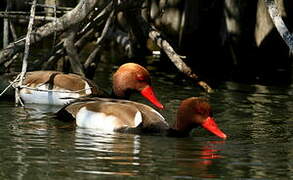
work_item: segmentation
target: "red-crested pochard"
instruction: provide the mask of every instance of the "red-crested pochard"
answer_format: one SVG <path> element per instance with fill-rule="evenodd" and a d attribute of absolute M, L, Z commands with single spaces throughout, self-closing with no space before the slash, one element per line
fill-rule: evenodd
<path fill-rule="evenodd" d="M 152 87 L 151 86 L 151 80 L 149 72 L 143 67 L 135 63 L 127 63 L 120 66 L 113 76 L 113 92 L 115 96 L 119 98 L 128 99 L 131 93 L 137 91 L 135 92 L 140 92 L 142 96 L 143 96 L 158 108 L 162 109 L 164 108 L 162 104 L 157 99 Z"/>
<path fill-rule="evenodd" d="M 20 89 L 20 96 L 24 103 L 48 104 L 57 105 L 64 105 L 74 100 L 71 98 L 78 98 L 91 95 L 96 96 L 102 97 L 106 97 L 104 92 L 97 87 L 92 81 L 81 76 L 74 74 L 65 74 L 61 72 L 55 71 L 35 71 L 31 72 L 27 72 L 23 81 L 23 85 Z"/>
<path fill-rule="evenodd" d="M 188 136 L 192 129 L 200 126 L 219 137 L 225 139 L 228 137 L 219 129 L 212 116 L 212 112 L 211 107 L 207 101 L 204 98 L 192 97 L 182 101 L 177 113 L 177 119 L 174 125 L 170 127 L 161 114 L 151 107 L 140 103 L 124 100 L 101 98 L 86 98 L 72 103 L 62 108 L 57 114 L 57 118 L 64 121 L 75 121 L 76 126 L 83 128 L 91 128 L 105 131 L 109 131 L 131 133 L 146 133 L 150 132 L 155 133 L 163 133 L 169 136 L 181 137 Z"/>
<path fill-rule="evenodd" d="M 67 104 L 77 98 L 88 96 L 101 97 L 108 97 L 106 93 L 100 89 L 90 80 L 75 74 L 65 74 L 61 72 L 53 71 L 36 71 L 27 73 L 23 82 L 24 87 L 21 88 L 20 92 L 20 96 L 24 103 L 50 104 L 59 105 L 63 105 Z M 163 105 L 158 101 L 152 88 L 150 84 L 151 83 L 150 76 L 149 72 L 143 67 L 137 64 L 133 63 L 126 63 L 118 68 L 118 70 L 114 73 L 113 78 L 113 93 L 115 97 L 120 98 L 128 98 L 130 94 L 134 91 L 138 91 L 147 99 L 157 107 L 162 109 Z"/>

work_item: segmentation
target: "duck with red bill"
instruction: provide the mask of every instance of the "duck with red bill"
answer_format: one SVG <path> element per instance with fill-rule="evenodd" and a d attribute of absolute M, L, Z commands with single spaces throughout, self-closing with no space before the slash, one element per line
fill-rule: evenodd
<path fill-rule="evenodd" d="M 160 133 L 164 135 L 175 137 L 184 137 L 189 135 L 193 128 L 203 127 L 214 134 L 221 138 L 226 139 L 227 135 L 222 132 L 217 126 L 211 116 L 211 108 L 207 101 L 202 98 L 193 97 L 183 100 L 177 111 L 177 118 L 173 126 L 170 126 L 162 115 L 150 106 L 137 102 L 118 99 L 95 98 L 91 98 L 81 101 L 77 101 L 66 106 L 57 113 L 57 117 L 60 119 L 71 120 L 79 127 L 86 128 L 93 128 L 98 130 L 131 133 Z"/>
<path fill-rule="evenodd" d="M 149 101 L 158 108 L 163 109 L 164 107 L 159 101 L 157 98 L 153 89 L 151 86 L 151 79 L 148 70 L 141 66 L 137 64 L 133 63 L 126 63 L 118 68 L 116 72 L 114 73 L 113 78 L 113 91 L 115 96 L 121 99 L 128 99 L 128 98 L 132 92 L 138 92 Z"/>
<path fill-rule="evenodd" d="M 80 98 L 84 99 L 90 97 L 109 97 L 123 99 L 128 99 L 132 92 L 139 92 L 147 99 L 157 107 L 161 109 L 163 108 L 163 105 L 158 101 L 152 88 L 150 85 L 151 84 L 150 75 L 147 69 L 137 64 L 133 63 L 127 63 L 120 66 L 113 76 L 113 92 L 111 97 L 104 91 L 96 85 L 90 80 L 78 75 L 74 74 L 66 74 L 61 72 L 55 71 L 35 71 L 26 73 L 26 75 L 23 84 L 27 88 L 20 88 L 20 96 L 24 103 L 50 104 L 55 105 L 64 105 L 76 100 Z M 56 91 L 52 94 L 51 92 L 52 90 Z M 63 91 L 67 93 L 65 93 L 57 91 Z"/>
<path fill-rule="evenodd" d="M 214 119 L 215 118 L 209 117 L 208 117 L 201 125 L 203 128 L 219 137 L 223 139 L 226 139 L 227 137 L 227 135 L 219 129 Z"/>
<path fill-rule="evenodd" d="M 139 92 L 143 95 L 141 96 L 143 96 L 153 104 L 160 109 L 164 109 L 164 106 L 160 103 L 158 99 L 157 99 L 152 87 L 150 86 L 148 86 L 146 87 Z"/>

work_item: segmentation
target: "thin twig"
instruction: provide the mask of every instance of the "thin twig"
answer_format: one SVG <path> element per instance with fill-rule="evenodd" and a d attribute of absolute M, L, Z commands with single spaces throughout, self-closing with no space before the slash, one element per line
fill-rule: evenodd
<path fill-rule="evenodd" d="M 82 36 L 75 42 L 75 45 L 78 49 L 83 46 L 87 43 L 93 40 L 94 40 L 94 36 L 95 32 L 93 28 L 91 30 L 90 28 L 88 32 L 87 32 Z"/>
<path fill-rule="evenodd" d="M 1 93 L 0 96 L 1 96 L 11 87 L 18 81 L 19 81 L 20 75 L 22 74 L 18 74 L 18 76 L 11 82 L 10 83 Z"/>
<path fill-rule="evenodd" d="M 16 41 L 10 43 L 10 45 L 9 45 L 5 48 L 2 49 L 4 50 L 8 50 L 16 47 L 18 43 L 23 43 L 21 42 L 25 41 L 26 38 L 24 37 L 20 39 L 19 39 Z"/>
<path fill-rule="evenodd" d="M 97 16 L 93 18 L 93 20 L 91 21 L 83 27 L 83 29 L 79 32 L 82 33 L 86 33 L 84 32 L 88 31 L 99 22 L 106 16 L 111 13 L 112 7 L 112 1 L 108 2 L 110 3 L 104 5 L 104 7 L 100 8 L 101 10 L 99 11 Z"/>
<path fill-rule="evenodd" d="M 76 38 L 76 39 L 80 39 L 74 43 L 74 45 L 76 48 L 78 50 L 84 46 L 87 43 L 94 40 L 95 38 L 95 34 L 96 30 L 94 30 L 93 25 L 98 26 L 100 26 L 100 24 L 104 24 L 99 21 L 98 23 L 92 23 L 93 21 L 91 20 L 88 27 L 92 27 L 91 29 L 87 28 L 83 28 L 80 32 L 77 33 Z M 53 48 L 52 47 L 52 52 L 49 54 L 51 55 L 44 57 L 47 58 L 40 61 L 43 62 L 42 69 L 47 69 L 59 59 L 66 54 L 65 49 L 63 45 L 64 41 L 64 39 L 63 39 Z M 103 8 L 99 8 L 96 13 L 101 14 L 99 13 L 103 12 Z M 103 7 L 107 7 L 109 6 L 103 5 Z M 95 19 L 93 18 L 97 16 L 92 16 L 94 17 L 90 19 Z M 106 18 L 106 16 L 103 16 L 103 18 Z M 101 21 L 103 20 L 101 17 Z M 56 25 L 54 28 L 56 29 Z M 61 42 L 61 47 L 60 45 Z M 45 59 L 45 63 L 44 61 Z"/>
<path fill-rule="evenodd" d="M 54 13 L 54 17 L 55 21 L 54 19 L 55 27 L 54 26 L 55 29 L 53 37 L 53 44 L 52 42 L 53 47 L 52 49 L 53 51 L 56 42 L 56 38 L 57 34 L 56 28 L 57 22 L 56 24 L 57 19 L 57 15 L 56 10 L 57 5 L 56 2 L 57 4 L 56 0 L 54 0 L 54 9 L 53 7 Z"/>
<path fill-rule="evenodd" d="M 277 7 L 274 0 L 264 0 L 264 1 L 266 5 L 271 18 L 276 28 L 283 39 L 289 48 L 291 53 L 293 53 L 293 36 L 289 31 L 287 27 L 281 17 Z"/>
<path fill-rule="evenodd" d="M 163 49 L 166 54 L 173 63 L 179 70 L 190 78 L 197 81 L 197 84 L 202 87 L 205 91 L 209 93 L 213 91 L 211 87 L 206 83 L 203 81 L 199 81 L 198 82 L 199 78 L 192 70 L 181 58 L 174 50 L 167 40 L 163 39 L 159 32 L 154 29 L 150 29 L 149 33 L 149 37 L 162 49 Z"/>
<path fill-rule="evenodd" d="M 55 55 L 53 55 L 45 62 L 43 64 L 41 69 L 44 70 L 49 69 L 53 64 L 57 62 L 57 60 L 58 60 L 65 55 L 65 51 L 64 48 L 59 48 L 61 49 L 56 50 L 54 54 Z"/>
<path fill-rule="evenodd" d="M 64 46 L 66 50 L 71 66 L 71 68 L 73 72 L 82 76 L 85 76 L 85 74 L 83 70 L 83 67 L 80 61 L 79 55 L 75 46 L 74 45 L 74 40 L 76 35 L 77 29 L 77 27 L 69 29 L 65 34 L 66 34 L 66 37 L 64 41 Z"/>
<path fill-rule="evenodd" d="M 17 98 L 17 102 L 22 106 L 20 107 L 24 107 L 24 104 L 21 98 L 20 97 L 19 95 Z"/>
<path fill-rule="evenodd" d="M 110 30 L 110 26 L 113 22 L 114 18 L 113 19 L 115 12 L 114 8 L 111 13 L 110 14 L 110 15 L 107 20 L 103 30 L 100 37 L 98 38 L 96 43 L 98 44 L 96 45 L 100 45 L 104 40 L 106 36 Z"/>
<path fill-rule="evenodd" d="M 29 20 L 30 18 L 30 16 L 26 15 L 17 15 L 1 14 L 0 12 L 0 17 L 7 19 L 22 19 Z M 54 21 L 55 19 L 54 17 L 44 16 L 35 16 L 35 20 L 44 21 Z"/>
<path fill-rule="evenodd" d="M 9 42 L 9 20 L 6 18 L 4 18 L 3 23 L 3 48 L 7 47 Z"/>
<path fill-rule="evenodd" d="M 10 22 L 9 19 L 5 18 L 3 21 L 3 48 L 7 47 L 9 42 L 9 26 Z M 6 14 L 10 10 L 12 6 L 12 2 L 7 0 L 6 3 L 6 8 L 4 13 Z"/>
<path fill-rule="evenodd" d="M 88 57 L 84 64 L 84 68 L 86 71 L 95 60 L 98 53 L 100 49 L 100 46 L 99 46 L 95 48 Z"/>
<path fill-rule="evenodd" d="M 64 40 L 61 40 L 60 42 L 56 44 L 52 50 L 49 55 L 45 56 L 41 59 L 39 63 L 43 64 L 41 66 L 41 68 L 42 70 L 47 69 L 60 58 L 65 54 L 64 52 L 64 48 L 63 46 Z"/>
<path fill-rule="evenodd" d="M 20 53 L 15 54 L 9 61 L 8 61 L 4 63 L 4 67 L 8 69 L 15 60 L 19 57 Z"/>
<path fill-rule="evenodd" d="M 7 47 L 9 43 L 9 21 L 6 17 L 3 22 L 3 48 Z"/>
<path fill-rule="evenodd" d="M 34 88 L 23 85 L 22 86 L 18 86 L 18 88 L 23 89 L 21 88 L 26 89 L 27 89 L 35 91 L 48 92 L 52 92 L 67 93 L 77 93 L 88 90 L 92 89 L 91 87 L 82 89 L 81 90 L 69 91 L 56 90 L 42 89 Z"/>
<path fill-rule="evenodd" d="M 32 5 L 31 7 L 31 11 L 30 20 L 28 26 L 28 31 L 26 37 L 25 49 L 24 54 L 22 67 L 22 71 L 21 72 L 19 86 L 21 86 L 23 81 L 23 79 L 27 70 L 28 63 L 27 59 L 28 59 L 30 44 L 30 38 L 32 30 L 34 19 L 35 13 L 36 1 L 38 0 L 34 0 Z M 19 91 L 19 89 L 16 89 L 16 104 L 18 104 L 20 102 L 22 106 L 23 106 L 22 102 L 18 100 L 20 100 Z"/>
<path fill-rule="evenodd" d="M 47 8 L 53 8 L 53 9 L 56 7 L 44 4 L 36 4 L 36 6 Z M 68 11 L 72 10 L 72 8 L 66 7 L 61 7 L 57 6 L 56 9 L 61 10 Z M 26 4 L 32 5 L 33 4 L 29 2 L 29 3 Z"/>
<path fill-rule="evenodd" d="M 30 12 L 20 11 L 10 11 L 4 12 L 6 11 L 0 11 L 0 14 L 13 15 L 22 15 L 29 16 L 30 14 Z M 36 17 L 38 15 L 44 15 L 48 13 L 45 11 L 38 11 L 36 12 L 35 13 Z M 56 13 L 59 14 L 63 14 L 65 13 L 57 10 Z"/>
<path fill-rule="evenodd" d="M 138 26 L 142 28 L 143 33 L 147 35 L 157 46 L 163 50 L 172 62 L 177 68 L 177 69 L 183 73 L 188 77 L 196 81 L 197 84 L 202 87 L 205 91 L 209 93 L 213 91 L 211 87 L 206 83 L 204 81 L 200 81 L 200 79 L 192 70 L 182 59 L 181 56 L 176 53 L 174 49 L 170 44 L 155 28 L 150 26 L 143 18 L 142 16 L 138 14 L 137 16 L 133 17 L 133 19 Z"/>
<path fill-rule="evenodd" d="M 18 40 L 17 39 L 17 35 L 14 27 L 13 22 L 10 21 L 9 24 L 11 33 L 14 41 Z"/>
<path fill-rule="evenodd" d="M 107 20 L 100 36 L 97 40 L 96 44 L 97 46 L 94 50 L 89 56 L 84 64 L 84 67 L 86 71 L 94 61 L 95 60 L 98 53 L 100 49 L 101 45 L 104 41 L 109 33 L 111 29 L 110 27 L 112 24 L 115 18 L 115 8 L 116 4 L 114 1 L 113 5 L 110 3 L 108 3 L 112 6 L 109 6 L 109 5 L 105 8 L 109 7 L 108 8 L 112 7 L 112 10 Z M 107 12 L 105 11 L 103 11 L 94 19 L 97 20 L 99 16 L 100 18 L 101 13 Z"/>

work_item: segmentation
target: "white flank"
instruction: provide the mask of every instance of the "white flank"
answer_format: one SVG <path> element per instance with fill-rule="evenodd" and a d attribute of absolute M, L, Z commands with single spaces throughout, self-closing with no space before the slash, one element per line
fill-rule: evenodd
<path fill-rule="evenodd" d="M 20 95 L 24 102 L 27 103 L 45 104 L 60 105 L 64 105 L 75 99 L 62 99 L 65 98 L 76 98 L 80 97 L 80 94 L 78 93 L 67 93 L 70 91 L 65 89 L 59 88 L 54 88 L 53 90 L 63 91 L 66 92 L 66 93 L 60 92 L 49 92 L 33 90 L 22 89 L 20 92 Z M 47 84 L 43 84 L 43 85 L 37 87 L 37 89 L 44 90 L 48 90 L 48 86 Z"/>
<path fill-rule="evenodd" d="M 113 116 L 109 116 L 103 113 L 90 111 L 85 108 L 87 107 L 82 107 L 76 115 L 76 123 L 78 127 L 89 128 L 102 130 L 107 131 L 114 131 L 116 122 L 118 119 L 117 117 Z"/>
<path fill-rule="evenodd" d="M 135 113 L 134 122 L 136 128 L 142 121 L 142 115 L 140 111 L 137 111 L 136 115 Z"/>
<path fill-rule="evenodd" d="M 86 89 L 85 92 L 88 96 L 89 95 L 92 93 L 91 88 L 87 82 L 85 81 L 84 80 L 85 84 L 85 87 L 84 88 Z"/>

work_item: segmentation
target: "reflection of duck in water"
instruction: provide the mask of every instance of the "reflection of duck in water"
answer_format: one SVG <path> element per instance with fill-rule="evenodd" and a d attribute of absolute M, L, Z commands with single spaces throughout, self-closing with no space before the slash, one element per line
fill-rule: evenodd
<path fill-rule="evenodd" d="M 211 167 L 215 166 L 216 169 L 219 164 L 214 160 L 224 158 L 219 154 L 221 150 L 219 146 L 217 146 L 226 142 L 224 141 L 220 141 L 202 142 L 205 144 L 199 143 L 201 144 L 190 144 L 191 148 L 188 147 L 188 143 L 180 141 L 177 141 L 176 146 L 179 148 L 176 152 L 176 166 L 181 167 L 179 171 L 177 171 L 177 175 L 180 176 L 195 176 L 203 178 L 218 178 L 218 174 L 214 173 L 216 172 L 211 171 Z"/>
<path fill-rule="evenodd" d="M 225 143 L 223 142 L 225 141 L 211 141 L 213 142 L 208 142 L 208 145 L 207 145 L 203 147 L 201 153 L 200 152 L 200 156 L 201 154 L 200 159 L 204 160 L 199 163 L 206 165 L 211 165 L 213 159 L 218 159 L 223 157 L 217 153 L 221 150 L 219 149 L 214 145 L 221 144 Z"/>
<path fill-rule="evenodd" d="M 109 131 L 141 133 L 153 132 L 158 133 L 164 133 L 169 136 L 173 136 L 178 137 L 187 136 L 193 128 L 200 126 L 219 137 L 225 139 L 227 136 L 219 129 L 212 116 L 212 112 L 211 107 L 205 99 L 193 97 L 183 100 L 179 107 L 177 115 L 177 119 L 173 127 L 170 127 L 161 114 L 152 108 L 146 105 L 132 101 L 96 98 L 86 98 L 72 103 L 66 106 L 57 113 L 58 118 L 62 120 L 76 120 L 76 125 L 85 128 L 91 128 Z"/>
<path fill-rule="evenodd" d="M 83 173 L 89 173 L 114 175 L 131 176 L 135 176 L 139 172 L 137 168 L 141 167 L 141 135 L 126 134 L 112 133 L 107 133 L 98 131 L 91 129 L 78 128 L 74 131 L 75 135 L 74 145 L 75 151 L 79 153 L 76 156 L 82 164 L 86 164 L 88 168 L 82 169 Z"/>
<path fill-rule="evenodd" d="M 20 96 L 24 103 L 49 104 L 58 105 L 64 105 L 72 101 L 77 98 L 88 96 L 104 97 L 108 97 L 108 95 L 98 87 L 90 80 L 75 74 L 65 74 L 61 72 L 53 71 L 36 71 L 27 73 L 23 82 L 23 86 L 20 90 Z M 163 106 L 157 99 L 153 90 L 151 86 L 150 74 L 146 69 L 139 65 L 134 63 L 127 63 L 119 67 L 119 68 L 113 76 L 113 96 L 120 98 L 128 98 L 131 94 L 131 93 L 136 91 L 139 92 L 147 99 L 152 103 L 159 108 L 163 108 Z"/>

